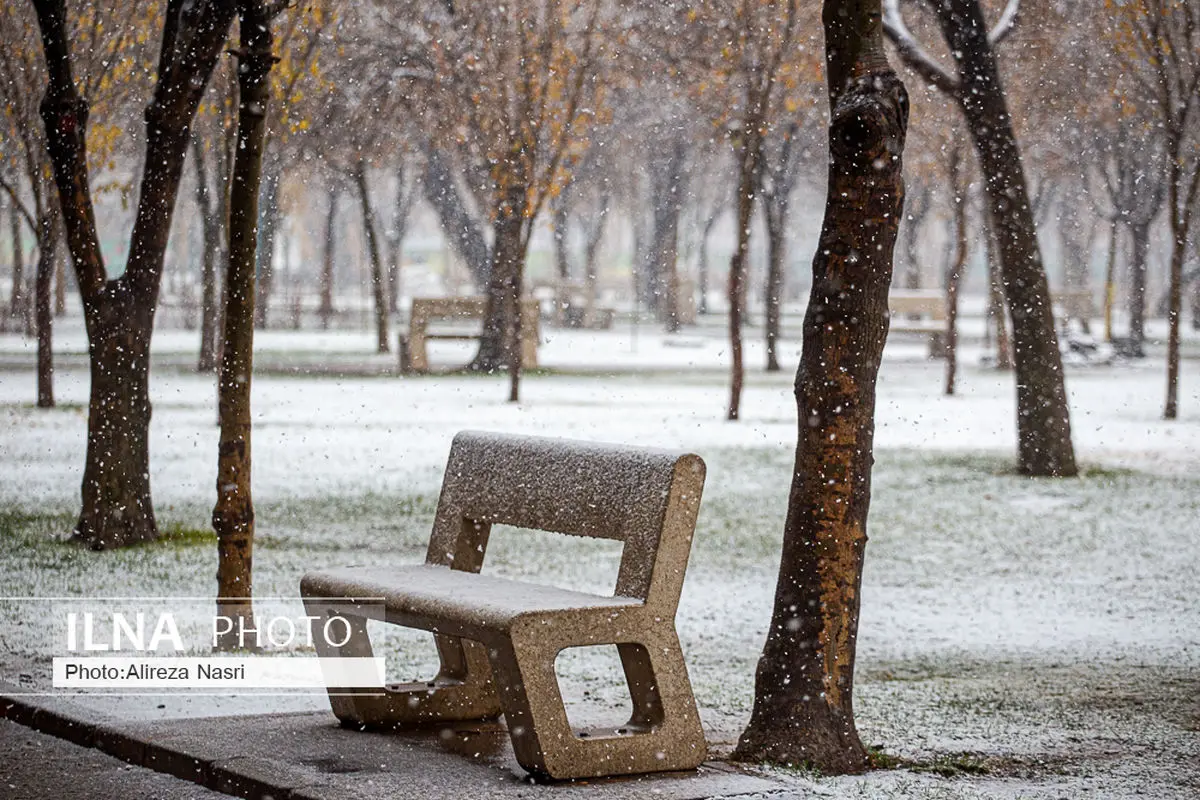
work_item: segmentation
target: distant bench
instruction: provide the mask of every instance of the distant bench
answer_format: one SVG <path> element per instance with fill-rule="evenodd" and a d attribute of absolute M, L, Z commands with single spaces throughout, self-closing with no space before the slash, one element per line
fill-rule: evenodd
<path fill-rule="evenodd" d="M 889 332 L 923 333 L 929 335 L 929 358 L 944 358 L 947 312 L 946 298 L 943 292 L 932 290 L 894 290 L 889 292 L 888 301 L 890 320 Z"/>
<path fill-rule="evenodd" d="M 413 298 L 408 331 L 400 335 L 401 372 L 429 372 L 427 342 L 432 339 L 455 340 L 479 340 L 482 330 L 478 327 L 468 329 L 460 325 L 447 328 L 431 328 L 432 323 L 446 321 L 459 323 L 483 321 L 486 311 L 486 297 L 446 297 L 442 298 Z M 522 301 L 521 347 L 523 369 L 537 368 L 537 349 L 540 337 L 537 300 L 527 299 Z"/>
<path fill-rule="evenodd" d="M 336 615 L 350 619 L 352 636 L 339 648 L 315 636 L 320 657 L 373 657 L 365 618 L 434 632 L 442 667 L 434 681 L 389 686 L 385 692 L 329 687 L 333 713 L 347 726 L 398 728 L 440 722 L 493 719 L 503 712 L 517 760 L 527 771 L 561 779 L 697 768 L 708 754 L 675 626 L 675 618 L 705 478 L 705 464 L 697 455 L 562 440 L 462 432 L 453 441 L 424 565 L 395 567 L 353 567 L 305 574 L 300 586 L 309 615 L 321 619 Z M 614 596 L 602 596 L 479 574 L 493 524 L 620 541 L 624 544 Z M 632 701 L 633 715 L 624 726 L 574 731 L 569 724 L 555 672 L 555 658 L 565 648 L 616 644 Z M 359 612 L 347 613 L 345 604 L 357 602 Z M 527 560 L 538 564 L 538 554 L 530 549 Z M 371 604 L 366 598 L 383 598 L 383 607 Z"/>

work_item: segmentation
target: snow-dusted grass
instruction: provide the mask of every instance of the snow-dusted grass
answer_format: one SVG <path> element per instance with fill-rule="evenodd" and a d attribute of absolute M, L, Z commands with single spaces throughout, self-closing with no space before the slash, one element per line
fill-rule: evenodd
<path fill-rule="evenodd" d="M 1069 371 L 1075 437 L 1085 475 L 1065 481 L 1028 480 L 1011 473 L 1014 430 L 1012 377 L 972 367 L 977 353 L 968 347 L 959 397 L 940 396 L 941 365 L 920 360 L 921 343 L 890 345 L 879 386 L 877 454 L 864 586 L 856 707 L 864 739 L 919 770 L 878 773 L 864 779 L 795 779 L 804 791 L 842 797 L 1123 796 L 1193 796 L 1200 782 L 1200 601 L 1200 400 L 1192 362 L 1185 363 L 1181 422 L 1161 422 L 1162 362 Z M 527 378 L 522 405 L 505 405 L 502 380 L 463 376 L 415 378 L 264 374 L 255 382 L 256 593 L 294 597 L 300 575 L 312 565 L 413 562 L 422 558 L 450 437 L 468 427 L 690 448 L 709 462 L 708 484 L 678 620 L 708 736 L 720 748 L 730 746 L 748 715 L 755 662 L 768 624 L 795 434 L 790 375 L 751 374 L 743 422 L 726 423 L 720 341 L 698 333 L 686 348 L 643 330 L 630 370 L 608 370 L 627 361 L 628 334 L 559 334 L 545 348 L 545 361 L 559 371 L 586 366 L 591 374 L 551 374 Z M 33 378 L 20 340 L 0 336 L 0 459 L 0 558 L 8 596 L 212 595 L 216 548 L 206 532 L 213 494 L 216 431 L 213 380 L 186 372 L 190 337 L 168 331 L 156 345 L 152 463 L 155 498 L 168 541 L 119 553 L 92 554 L 62 543 L 75 509 L 83 454 L 87 376 L 77 357 L 61 357 L 57 385 L 61 408 L 46 413 L 29 407 Z M 593 590 L 612 589 L 617 555 L 611 544 L 498 530 L 489 549 L 487 570 Z M 267 336 L 262 360 L 312 366 L 340 357 L 383 371 L 387 357 L 356 355 L 357 334 Z M 607 716 L 622 702 L 610 660 L 586 654 L 560 663 L 564 686 L 580 714 Z M 320 697 L 295 700 L 122 700 L 104 708 L 127 716 L 256 712 L 324 706 Z M 9 607 L 0 626 L 3 668 L 42 675 L 53 648 L 45 630 Z M 384 641 L 395 676 L 413 677 L 430 669 L 432 650 L 423 637 L 390 631 Z"/>

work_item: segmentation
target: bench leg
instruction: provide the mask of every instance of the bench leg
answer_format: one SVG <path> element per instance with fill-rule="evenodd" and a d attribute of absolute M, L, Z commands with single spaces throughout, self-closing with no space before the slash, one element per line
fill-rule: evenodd
<path fill-rule="evenodd" d="M 500 703 L 493 685 L 487 652 L 479 643 L 454 637 L 438 636 L 436 640 L 443 667 L 433 681 L 389 685 L 383 690 L 328 687 L 332 712 L 343 724 L 361 727 L 408 727 L 442 721 L 447 722 L 496 719 L 500 713 Z M 314 644 L 321 658 L 354 657 L 374 657 L 366 625 L 367 617 L 346 612 L 347 604 L 323 599 L 305 597 L 308 615 L 322 619 L 336 614 L 350 621 L 350 635 L 346 643 L 339 647 L 330 646 L 321 636 L 314 636 Z"/>
<path fill-rule="evenodd" d="M 677 637 L 673 629 L 657 631 L 640 642 L 626 642 L 618 644 L 634 708 L 630 722 L 617 729 L 574 731 L 569 723 L 554 668 L 555 660 L 562 647 L 590 645 L 598 642 L 553 642 L 543 629 L 526 638 L 517 633 L 512 640 L 491 648 L 492 669 L 518 762 L 530 772 L 558 780 L 663 771 L 694 769 L 707 757 L 707 748 Z"/>

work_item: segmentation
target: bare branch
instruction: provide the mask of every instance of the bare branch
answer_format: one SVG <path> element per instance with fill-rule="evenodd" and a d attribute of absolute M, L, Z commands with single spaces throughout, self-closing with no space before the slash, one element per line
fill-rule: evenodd
<path fill-rule="evenodd" d="M 957 95 L 961 88 L 961 82 L 948 72 L 922 47 L 905 24 L 899 5 L 899 0 L 883 0 L 883 25 L 885 33 L 895 46 L 902 60 L 925 80 L 940 90 L 952 96 Z"/>
<path fill-rule="evenodd" d="M 996 24 L 988 34 L 988 42 L 993 47 L 1001 43 L 1016 27 L 1020 10 L 1020 0 L 1009 0 L 1005 10 Z"/>

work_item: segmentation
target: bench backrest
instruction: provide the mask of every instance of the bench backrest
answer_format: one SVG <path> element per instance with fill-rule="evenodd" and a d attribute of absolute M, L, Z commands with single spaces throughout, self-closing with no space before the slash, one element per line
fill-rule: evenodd
<path fill-rule="evenodd" d="M 705 478 L 705 462 L 694 454 L 575 441 L 466 431 L 455 436 L 446 469 L 426 562 L 477 572 L 482 564 L 492 523 L 624 542 L 615 594 L 642 599 L 673 614 L 679 598 Z"/>
<path fill-rule="evenodd" d="M 941 320 L 946 318 L 946 299 L 940 292 L 915 292 L 911 290 L 907 292 L 900 292 L 894 291 L 889 293 L 888 302 L 889 311 L 893 316 L 904 314 L 922 314 L 930 316 L 933 320 Z"/>
<path fill-rule="evenodd" d="M 479 296 L 460 297 L 413 298 L 410 319 L 424 323 L 440 319 L 482 319 L 486 312 L 486 298 Z M 527 315 L 538 308 L 536 299 L 526 298 L 522 300 L 522 310 Z"/>

